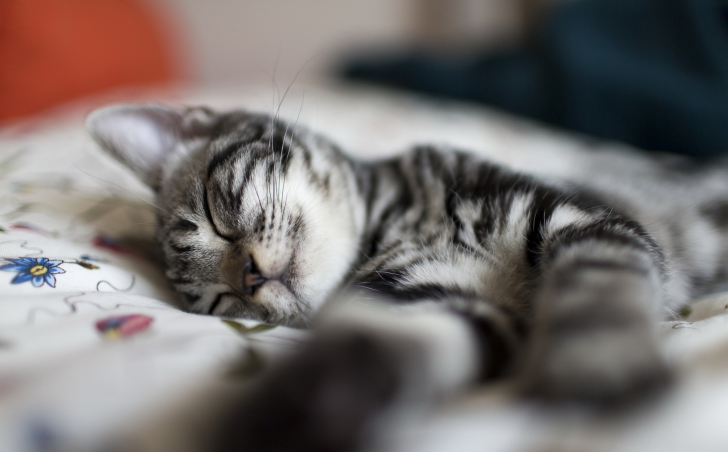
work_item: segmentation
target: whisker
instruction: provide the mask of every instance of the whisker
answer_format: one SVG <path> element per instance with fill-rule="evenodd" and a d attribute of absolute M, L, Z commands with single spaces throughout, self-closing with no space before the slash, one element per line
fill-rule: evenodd
<path fill-rule="evenodd" d="M 280 94 L 280 90 L 276 81 L 276 74 L 279 62 L 281 47 L 279 45 L 275 60 L 271 78 L 274 90 L 272 94 L 271 117 L 271 130 L 269 140 L 269 149 L 273 149 L 273 136 L 277 119 L 277 113 L 280 109 L 280 100 L 281 96 Z M 278 109 L 276 109 L 276 103 L 278 103 Z"/>
<path fill-rule="evenodd" d="M 295 83 L 298 78 L 308 64 L 323 53 L 323 50 L 315 54 L 303 63 L 301 67 L 297 72 L 285 91 L 281 99 L 280 100 L 276 114 L 276 121 L 278 120 L 280 113 L 281 107 L 289 91 Z"/>
<path fill-rule="evenodd" d="M 286 212 L 288 201 L 288 193 L 285 192 L 286 174 L 282 174 L 283 185 L 281 191 L 281 192 L 285 194 L 285 198 L 283 202 L 282 212 Z M 302 98 L 298 113 L 294 124 L 293 129 L 294 131 L 298 124 L 302 110 L 305 100 L 305 89 L 302 94 Z M 289 145 L 289 154 L 290 152 L 290 147 L 293 144 L 291 141 L 291 145 Z M 284 135 L 284 143 L 285 141 L 285 133 Z M 292 134 L 293 135 L 293 130 Z"/>
<path fill-rule="evenodd" d="M 169 211 L 142 197 L 136 194 L 120 185 L 93 175 L 87 172 L 74 163 L 72 163 L 77 169 L 86 175 L 93 178 L 103 182 L 114 186 L 132 195 L 142 201 L 166 213 L 171 214 Z"/>

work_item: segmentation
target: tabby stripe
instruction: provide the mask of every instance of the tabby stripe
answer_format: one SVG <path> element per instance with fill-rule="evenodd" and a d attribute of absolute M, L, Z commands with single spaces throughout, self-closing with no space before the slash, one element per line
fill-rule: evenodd
<path fill-rule="evenodd" d="M 388 294 L 392 292 L 394 288 L 401 284 L 402 278 L 406 275 L 406 271 L 403 269 L 388 269 L 384 270 L 374 269 L 361 281 L 356 285 L 369 290 L 379 293 L 383 293 Z"/>
<path fill-rule="evenodd" d="M 319 187 L 323 191 L 327 192 L 329 189 L 330 179 L 329 181 L 330 176 L 327 174 L 322 177 L 319 173 L 312 169 L 307 172 L 309 179 L 310 183 Z"/>
<path fill-rule="evenodd" d="M 424 221 L 430 216 L 431 210 L 434 207 L 439 210 L 440 206 L 433 206 L 429 199 L 427 187 L 429 186 L 430 190 L 433 189 L 432 185 L 437 184 L 437 187 L 440 188 L 440 181 L 432 181 L 432 177 L 430 177 L 430 185 L 424 179 L 424 170 L 413 172 L 414 181 L 411 186 L 412 186 L 411 190 L 414 192 L 416 191 L 424 194 L 420 202 L 421 210 L 419 217 L 415 221 L 412 226 L 414 231 L 421 231 Z M 432 172 L 432 168 L 428 168 L 430 173 Z"/>
<path fill-rule="evenodd" d="M 488 239 L 492 238 L 492 236 L 495 230 L 495 221 L 488 212 L 489 207 L 484 203 L 481 213 L 481 218 L 473 223 L 473 231 L 476 239 L 481 247 L 490 248 Z"/>
<path fill-rule="evenodd" d="M 469 325 L 476 336 L 478 348 L 480 352 L 480 369 L 478 380 L 483 382 L 503 377 L 507 374 L 511 367 L 515 351 L 512 343 L 493 319 L 489 318 L 456 311 Z"/>
<path fill-rule="evenodd" d="M 271 151 L 276 152 L 282 151 L 284 146 L 285 130 L 282 125 L 276 124 L 276 128 L 271 132 L 272 134 L 270 141 Z"/>
<path fill-rule="evenodd" d="M 480 251 L 476 249 L 471 245 L 465 242 L 461 237 L 465 227 L 459 215 L 455 211 L 456 208 L 459 202 L 459 197 L 454 191 L 449 191 L 445 203 L 445 213 L 452 221 L 455 227 L 455 230 L 451 240 L 452 244 L 460 247 L 475 255 L 481 255 Z"/>
<path fill-rule="evenodd" d="M 280 148 L 277 153 L 280 154 L 280 158 L 278 159 L 280 166 L 280 172 L 285 175 L 288 171 L 290 164 L 292 154 L 291 147 L 295 145 L 301 149 L 305 154 L 305 147 L 302 146 L 291 137 L 289 143 Z"/>
<path fill-rule="evenodd" d="M 222 297 L 227 294 L 225 293 L 219 293 L 214 300 L 210 306 L 208 310 L 208 315 L 212 315 L 214 311 L 220 303 L 222 299 Z"/>
<path fill-rule="evenodd" d="M 240 212 L 241 210 L 242 201 L 245 191 L 250 188 L 248 187 L 255 169 L 257 168 L 257 164 L 252 162 L 246 166 L 242 176 L 242 179 L 239 184 L 239 187 L 234 191 L 233 196 L 236 201 L 235 210 L 232 212 Z"/>
<path fill-rule="evenodd" d="M 217 211 L 223 211 L 236 212 L 240 210 L 242 201 L 239 197 L 235 197 L 234 194 L 226 184 L 221 184 L 222 180 L 215 180 L 210 185 L 210 190 L 213 200 L 215 200 L 216 204 L 221 204 L 225 207 Z"/>
<path fill-rule="evenodd" d="M 574 226 L 569 226 L 560 232 L 558 239 L 554 245 L 548 251 L 547 258 L 552 259 L 564 249 L 584 241 L 600 241 L 606 244 L 623 246 L 650 253 L 649 250 L 642 241 L 638 238 L 620 231 L 598 229 L 584 230 Z"/>
<path fill-rule="evenodd" d="M 246 142 L 239 141 L 235 141 L 224 148 L 213 156 L 209 162 L 207 168 L 207 178 L 209 179 L 214 171 L 219 167 L 227 165 L 230 160 L 237 155 Z"/>
<path fill-rule="evenodd" d="M 303 228 L 303 219 L 301 216 L 297 216 L 292 222 L 292 224 L 290 229 L 293 238 L 296 238 Z"/>
<path fill-rule="evenodd" d="M 667 258 L 662 248 L 639 222 L 633 219 L 628 218 L 623 221 L 623 226 L 630 228 L 645 243 L 658 266 L 662 275 L 666 275 L 667 271 Z"/>
<path fill-rule="evenodd" d="M 453 181 L 453 189 L 462 194 L 467 194 L 469 199 L 488 199 L 496 202 L 500 197 L 505 201 L 507 197 L 516 194 L 527 193 L 533 190 L 534 183 L 530 178 L 509 171 L 491 164 L 473 161 L 468 155 L 458 154 L 458 168 L 461 174 L 470 177 L 461 177 Z"/>
<path fill-rule="evenodd" d="M 446 300 L 454 298 L 474 298 L 478 295 L 458 289 L 447 288 L 437 284 L 425 283 L 420 284 L 394 287 L 388 293 L 395 297 L 393 301 L 397 303 L 418 301 L 423 300 Z"/>
<path fill-rule="evenodd" d="M 589 331 L 608 330 L 623 330 L 630 327 L 639 327 L 644 325 L 645 318 L 635 306 L 615 305 L 615 301 L 606 297 L 599 297 L 566 310 L 559 310 L 558 315 L 554 315 L 546 325 L 550 334 L 553 338 L 568 336 Z M 586 293 L 584 300 L 588 300 Z"/>
<path fill-rule="evenodd" d="M 368 255 L 372 256 L 380 249 L 382 240 L 386 235 L 390 227 L 389 221 L 394 215 L 404 211 L 410 206 L 413 201 L 412 195 L 406 187 L 402 185 L 402 174 L 398 170 L 395 174 L 400 177 L 396 178 L 397 187 L 396 188 L 398 196 L 391 200 L 382 212 L 376 228 L 370 234 L 368 251 Z"/>
<path fill-rule="evenodd" d="M 267 118 L 256 118 L 264 123 L 257 123 L 248 118 L 248 127 L 242 130 L 238 129 L 239 125 L 239 118 L 231 117 L 226 118 L 232 120 L 229 124 L 225 124 L 226 121 L 222 121 L 219 125 L 218 133 L 223 133 L 224 129 L 230 127 L 235 129 L 227 132 L 234 133 L 235 142 L 229 144 L 223 149 L 215 154 L 211 161 L 208 163 L 207 172 L 207 179 L 220 166 L 226 165 L 228 161 L 236 155 L 241 149 L 245 145 L 261 141 L 267 129 Z"/>
<path fill-rule="evenodd" d="M 365 176 L 358 178 L 362 180 L 360 191 L 364 195 L 365 203 L 366 224 L 370 223 L 375 200 L 377 199 L 377 192 L 376 188 L 379 184 L 379 173 L 375 171 L 367 171 Z M 367 176 L 367 180 L 363 178 Z"/>
<path fill-rule="evenodd" d="M 718 200 L 704 205 L 700 207 L 700 213 L 704 216 L 719 229 L 724 229 L 728 228 L 728 200 Z"/>
<path fill-rule="evenodd" d="M 268 161 L 268 166 L 266 172 L 266 180 L 268 184 L 272 184 L 273 181 L 276 180 L 276 167 L 277 161 L 273 160 Z M 272 187 L 273 191 L 277 189 L 277 187 Z"/>
<path fill-rule="evenodd" d="M 303 160 L 304 162 L 306 171 L 309 172 L 312 170 L 312 157 L 310 151 L 307 147 L 302 147 Z"/>
<path fill-rule="evenodd" d="M 593 241 L 598 240 L 608 243 L 625 246 L 644 251 L 651 255 L 663 274 L 666 269 L 665 256 L 656 243 L 638 223 L 632 220 L 621 218 L 610 218 L 601 220 L 599 222 L 584 226 L 571 225 L 564 228 L 552 239 L 557 242 L 548 252 L 549 258 L 553 258 L 561 249 L 583 241 Z"/>
<path fill-rule="evenodd" d="M 394 165 L 393 168 L 397 177 L 398 187 L 398 196 L 390 206 L 391 208 L 387 214 L 388 215 L 382 215 L 382 219 L 387 218 L 396 211 L 403 212 L 414 203 L 413 193 L 407 183 L 407 176 L 406 178 L 407 169 L 402 167 L 401 165 Z"/>
<path fill-rule="evenodd" d="M 189 284 L 193 282 L 193 280 L 185 277 L 177 277 L 171 278 L 170 276 L 169 281 L 175 284 Z"/>
<path fill-rule="evenodd" d="M 527 260 L 532 267 L 537 267 L 539 264 L 546 233 L 546 226 L 550 221 L 556 209 L 559 205 L 559 197 L 553 193 L 545 190 L 536 190 L 533 194 L 533 198 L 529 214 L 529 228 L 526 234 L 526 256 Z"/>
<path fill-rule="evenodd" d="M 568 265 L 577 269 L 590 268 L 618 271 L 627 271 L 633 273 L 637 273 L 646 276 L 649 274 L 649 270 L 634 263 L 612 261 L 591 259 L 576 259 L 569 262 Z"/>
<path fill-rule="evenodd" d="M 216 234 L 217 235 L 224 240 L 230 242 L 235 241 L 231 238 L 221 234 L 213 220 L 210 208 L 208 201 L 208 197 L 207 186 L 203 185 L 204 188 L 202 196 L 203 209 L 208 223 Z"/>
<path fill-rule="evenodd" d="M 215 228 L 211 213 L 211 212 L 208 200 L 207 190 L 207 186 L 205 184 L 204 189 L 204 191 L 201 198 L 202 198 L 203 210 L 204 210 L 205 216 L 209 224 L 214 228 Z"/>
<path fill-rule="evenodd" d="M 477 295 L 458 288 L 447 288 L 439 284 L 427 283 L 404 284 L 408 271 L 404 268 L 388 269 L 373 270 L 356 286 L 376 292 L 379 296 L 391 297 L 391 302 L 396 303 L 407 303 L 415 301 L 428 300 L 446 300 L 454 298 L 477 298 Z M 410 267 L 425 259 L 420 259 L 414 261 L 408 262 L 407 266 Z"/>

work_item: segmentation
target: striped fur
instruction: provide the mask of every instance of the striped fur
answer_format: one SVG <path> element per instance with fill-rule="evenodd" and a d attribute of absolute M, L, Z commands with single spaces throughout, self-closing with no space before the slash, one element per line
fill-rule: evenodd
<path fill-rule="evenodd" d="M 358 326 L 326 337 L 349 337 L 352 330 L 371 338 L 410 337 L 405 341 L 430 345 L 394 348 L 386 353 L 386 364 L 413 361 L 391 356 L 423 350 L 417 365 L 433 377 L 423 387 L 446 392 L 474 381 L 516 373 L 527 391 L 549 397 L 571 397 L 612 401 L 661 385 L 669 375 L 652 337 L 655 320 L 676 310 L 689 299 L 723 284 L 728 267 L 728 177 L 724 168 L 675 169 L 668 159 L 603 162 L 600 154 L 568 173 L 542 178 L 517 172 L 462 151 L 430 146 L 419 147 L 391 160 L 364 163 L 347 157 L 332 142 L 301 127 L 266 116 L 240 111 L 217 114 L 204 109 L 175 110 L 160 106 L 111 106 L 89 116 L 89 131 L 105 149 L 136 171 L 156 192 L 160 208 L 158 236 L 166 259 L 167 275 L 191 312 L 249 318 L 287 325 L 308 325 L 324 305 L 350 299 L 385 302 L 377 315 L 346 314 L 335 318 Z M 441 320 L 445 332 L 460 324 L 461 337 L 412 329 L 414 307 Z M 244 283 L 241 267 L 251 261 L 266 283 L 253 287 Z M 436 376 L 439 363 L 448 355 L 469 357 L 448 365 L 455 375 Z M 142 127 L 153 131 L 152 139 L 137 132 Z"/>

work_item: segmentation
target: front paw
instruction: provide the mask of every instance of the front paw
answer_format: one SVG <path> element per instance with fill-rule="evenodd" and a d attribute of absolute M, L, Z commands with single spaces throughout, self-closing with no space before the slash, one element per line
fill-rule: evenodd
<path fill-rule="evenodd" d="M 535 343 L 524 369 L 523 386 L 526 393 L 552 400 L 569 400 L 590 402 L 605 405 L 619 405 L 645 399 L 663 390 L 672 379 L 672 373 L 657 349 L 654 339 L 648 331 L 626 328 L 621 330 L 607 329 L 566 333 L 552 337 L 543 337 L 541 343 Z"/>
<path fill-rule="evenodd" d="M 396 393 L 400 382 L 396 364 L 388 350 L 375 340 L 360 333 L 353 332 L 343 337 L 315 340 L 291 360 L 276 369 L 243 397 L 228 414 L 217 435 L 218 451 L 250 450 L 258 452 L 295 451 L 338 452 L 357 450 L 365 439 L 366 429 L 373 419 L 388 406 Z"/>

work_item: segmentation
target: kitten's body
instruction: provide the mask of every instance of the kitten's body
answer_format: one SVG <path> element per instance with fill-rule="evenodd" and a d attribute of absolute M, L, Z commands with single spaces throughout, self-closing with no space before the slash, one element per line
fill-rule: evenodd
<path fill-rule="evenodd" d="M 157 106 L 120 106 L 101 110 L 90 117 L 89 126 L 95 138 L 158 192 L 160 235 L 169 277 L 193 312 L 256 318 L 273 323 L 308 324 L 325 303 L 374 299 L 388 305 L 373 310 L 349 309 L 322 324 L 320 336 L 303 355 L 273 376 L 265 389 L 242 407 L 268 402 L 281 407 L 276 415 L 255 414 L 240 407 L 229 430 L 240 444 L 259 444 L 260 449 L 341 450 L 353 447 L 367 422 L 398 403 L 402 396 L 430 398 L 484 378 L 511 373 L 519 375 L 525 390 L 547 396 L 612 401 L 662 385 L 668 374 L 655 345 L 653 330 L 656 320 L 722 281 L 728 266 L 725 235 L 728 185 L 725 169 L 679 171 L 664 162 L 637 160 L 628 168 L 597 155 L 569 173 L 546 179 L 518 173 L 463 152 L 424 146 L 388 161 L 363 163 L 349 159 L 323 137 L 266 116 L 239 112 L 216 114 L 200 109 L 177 111 Z M 289 432 L 290 444 L 260 435 L 265 429 Z M 328 394 L 332 385 L 342 392 L 335 401 Z"/>

